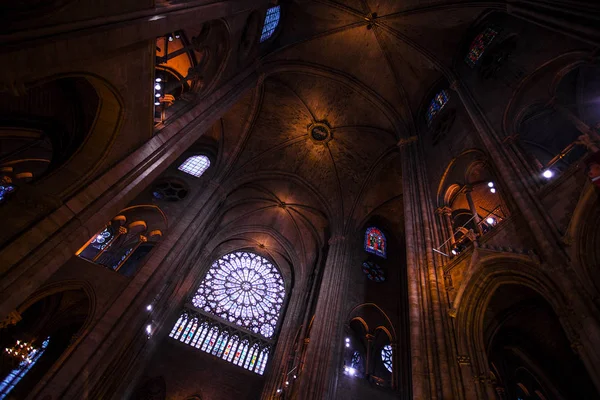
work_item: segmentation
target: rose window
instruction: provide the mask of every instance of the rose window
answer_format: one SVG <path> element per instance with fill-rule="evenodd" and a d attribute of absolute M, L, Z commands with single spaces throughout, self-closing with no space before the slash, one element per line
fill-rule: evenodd
<path fill-rule="evenodd" d="M 275 332 L 285 297 L 285 290 L 283 280 L 277 268 L 270 262 L 264 258 L 255 254 L 246 252 L 235 252 L 224 256 L 213 263 L 206 276 L 192 299 L 192 304 L 199 309 L 225 319 L 229 322 L 249 330 L 266 338 L 271 338 Z"/>

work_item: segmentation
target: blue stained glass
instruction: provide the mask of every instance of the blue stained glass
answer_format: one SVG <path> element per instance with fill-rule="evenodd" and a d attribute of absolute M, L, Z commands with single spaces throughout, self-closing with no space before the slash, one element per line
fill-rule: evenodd
<path fill-rule="evenodd" d="M 438 113 L 444 108 L 447 103 L 449 99 L 449 93 L 445 90 L 440 91 L 431 101 L 426 114 L 427 125 L 431 125 L 431 124 Z"/>
<path fill-rule="evenodd" d="M 385 235 L 377 227 L 371 227 L 366 230 L 365 237 L 364 247 L 366 252 L 372 253 L 385 258 L 387 249 Z"/>
<path fill-rule="evenodd" d="M 16 385 L 29 371 L 41 357 L 45 351 L 49 343 L 50 338 L 48 337 L 42 344 L 40 348 L 32 350 L 22 362 L 14 369 L 0 382 L 0 400 L 4 399 Z"/>
<path fill-rule="evenodd" d="M 392 372 L 392 349 L 391 345 L 385 345 L 382 350 L 381 353 L 381 357 L 384 364 L 384 365 L 389 372 Z"/>
<path fill-rule="evenodd" d="M 196 155 L 188 158 L 178 167 L 178 171 L 179 170 L 196 177 L 200 177 L 210 166 L 210 160 L 207 156 L 203 155 Z"/>
<path fill-rule="evenodd" d="M 261 43 L 271 37 L 278 25 L 280 17 L 280 5 L 274 7 L 268 8 L 266 15 L 264 24 L 260 40 Z"/>
<path fill-rule="evenodd" d="M 362 362 L 360 354 L 358 351 L 354 351 L 351 361 L 351 367 L 357 370 L 361 369 L 362 365 Z"/>
<path fill-rule="evenodd" d="M 16 189 L 15 186 L 6 184 L 2 184 L 1 186 L 0 184 L 0 202 L 4 201 L 6 197 Z"/>

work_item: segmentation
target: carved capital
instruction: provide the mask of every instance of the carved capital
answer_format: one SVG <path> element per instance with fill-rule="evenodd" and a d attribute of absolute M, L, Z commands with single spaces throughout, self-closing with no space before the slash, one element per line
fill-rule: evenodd
<path fill-rule="evenodd" d="M 452 210 L 450 207 L 446 206 L 441 206 L 443 207 L 439 207 L 434 211 L 437 213 L 441 215 L 450 215 L 452 214 Z"/>
<path fill-rule="evenodd" d="M 399 148 L 403 148 L 406 146 L 410 144 L 415 143 L 418 141 L 418 137 L 416 136 L 412 136 L 407 138 L 402 138 L 398 141 L 397 145 Z"/>
<path fill-rule="evenodd" d="M 147 237 L 143 235 L 140 235 L 140 242 L 144 243 L 148 241 Z"/>
<path fill-rule="evenodd" d="M 469 356 L 467 355 L 458 355 L 457 357 L 457 361 L 460 366 L 462 366 L 471 365 L 471 361 Z"/>
<path fill-rule="evenodd" d="M 127 233 L 128 231 L 126 227 L 120 226 L 119 229 L 118 233 L 122 235 L 128 234 Z"/>
<path fill-rule="evenodd" d="M 13 310 L 3 319 L 5 320 L 0 321 L 0 329 L 4 328 L 10 325 L 14 325 L 18 323 L 18 322 L 22 320 L 22 318 L 19 312 L 15 310 Z"/>

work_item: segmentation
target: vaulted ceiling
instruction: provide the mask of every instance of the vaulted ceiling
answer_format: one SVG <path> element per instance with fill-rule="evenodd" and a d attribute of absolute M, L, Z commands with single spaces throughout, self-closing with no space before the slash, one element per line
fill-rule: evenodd
<path fill-rule="evenodd" d="M 416 134 L 415 116 L 425 97 L 444 76 L 441 71 L 449 70 L 468 29 L 483 12 L 485 3 L 364 0 L 315 0 L 286 3 L 282 9 L 281 28 L 271 45 L 273 50 L 263 57 L 263 77 L 255 91 L 247 95 L 223 117 L 217 135 L 222 144 L 219 168 L 230 192 L 220 228 L 232 238 L 236 229 L 244 229 L 244 239 L 249 243 L 271 246 L 272 251 L 300 260 L 302 264 L 314 265 L 330 234 L 354 235 L 371 218 L 377 215 L 388 220 L 392 227 L 402 226 L 402 185 L 401 162 L 397 144 L 400 139 Z M 331 141 L 317 142 L 310 137 L 310 127 L 317 122 L 330 126 Z M 403 232 L 393 232 L 400 238 Z"/>

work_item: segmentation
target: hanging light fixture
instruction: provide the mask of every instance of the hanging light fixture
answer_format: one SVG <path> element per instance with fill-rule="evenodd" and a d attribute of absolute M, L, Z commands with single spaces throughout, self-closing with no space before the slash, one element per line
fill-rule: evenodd
<path fill-rule="evenodd" d="M 15 345 L 9 348 L 5 348 L 5 352 L 17 362 L 21 362 L 25 360 L 31 363 L 30 355 L 38 349 L 31 343 L 26 342 L 17 340 Z"/>

